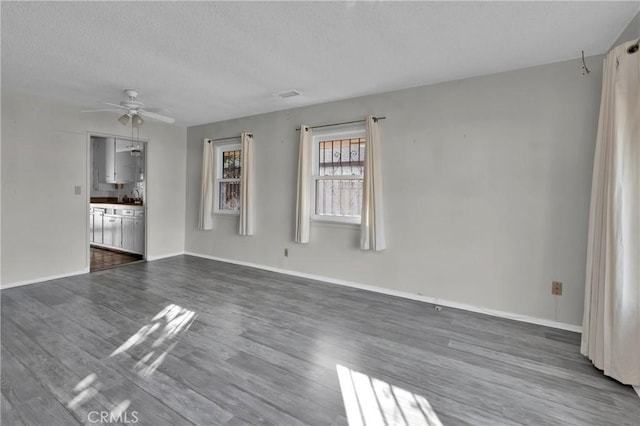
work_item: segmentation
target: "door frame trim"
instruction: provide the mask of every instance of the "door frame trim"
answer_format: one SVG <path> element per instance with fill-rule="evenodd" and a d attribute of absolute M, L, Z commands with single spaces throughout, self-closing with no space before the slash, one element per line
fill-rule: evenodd
<path fill-rule="evenodd" d="M 144 202 L 143 206 L 145 225 L 145 240 L 143 256 L 143 260 L 147 260 L 149 235 L 148 206 L 148 196 L 149 192 L 148 183 L 148 170 L 149 159 L 150 139 L 146 138 L 139 138 L 133 139 L 129 136 L 93 131 L 86 131 L 86 161 L 85 204 L 86 208 L 85 215 L 85 243 L 86 247 L 85 262 L 85 272 L 90 272 L 90 264 L 91 260 L 90 247 L 89 222 L 89 215 L 91 192 L 91 176 L 92 172 L 91 141 L 91 137 L 106 137 L 142 143 L 144 147 L 144 193 L 143 198 Z"/>

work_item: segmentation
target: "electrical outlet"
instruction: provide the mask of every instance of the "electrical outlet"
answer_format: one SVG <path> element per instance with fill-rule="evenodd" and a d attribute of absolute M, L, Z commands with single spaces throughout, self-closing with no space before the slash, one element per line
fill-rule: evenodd
<path fill-rule="evenodd" d="M 284 257 L 288 257 L 289 253 L 288 248 L 284 248 Z"/>
<path fill-rule="evenodd" d="M 552 287 L 551 291 L 553 295 L 558 295 L 558 296 L 562 295 L 562 289 L 563 283 L 558 281 L 553 281 L 552 283 Z"/>

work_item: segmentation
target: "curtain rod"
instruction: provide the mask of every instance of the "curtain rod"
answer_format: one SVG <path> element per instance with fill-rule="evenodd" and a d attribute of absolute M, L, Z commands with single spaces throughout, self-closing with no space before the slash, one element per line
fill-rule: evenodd
<path fill-rule="evenodd" d="M 361 120 L 357 120 L 345 122 L 336 123 L 321 125 L 311 126 L 307 126 L 311 129 L 319 128 L 349 124 L 357 123 L 366 122 L 366 118 Z M 383 116 L 381 117 L 373 117 L 374 121 L 383 120 L 387 117 Z M 296 132 L 300 130 L 300 128 L 296 128 Z"/>
<path fill-rule="evenodd" d="M 239 136 L 220 138 L 212 139 L 208 139 L 208 143 L 213 142 L 227 140 L 240 139 L 241 137 L 241 135 L 237 135 Z M 253 136 L 252 132 L 247 135 L 252 138 Z"/>

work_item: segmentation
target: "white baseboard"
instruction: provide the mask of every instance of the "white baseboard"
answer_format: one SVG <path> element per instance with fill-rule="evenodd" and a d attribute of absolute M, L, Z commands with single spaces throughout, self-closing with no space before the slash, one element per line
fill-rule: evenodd
<path fill-rule="evenodd" d="M 91 268 L 85 268 L 85 269 L 78 271 L 63 274 L 41 277 L 35 279 L 16 282 L 11 283 L 7 284 L 3 284 L 0 290 L 5 290 L 10 288 L 22 286 L 37 283 L 74 276 L 89 273 Z"/>
<path fill-rule="evenodd" d="M 85 274 L 90 272 L 90 267 L 82 270 L 63 274 L 41 277 L 35 279 L 16 282 L 5 284 L 4 283 L 0 286 L 0 290 L 16 287 L 37 283 L 42 282 L 53 280 L 61 278 L 65 278 L 77 275 Z M 151 256 L 147 257 L 146 261 L 151 261 L 182 255 L 185 253 L 183 252 L 178 252 L 174 253 L 157 256 Z"/>
<path fill-rule="evenodd" d="M 582 327 L 576 325 L 502 311 L 436 298 L 411 293 L 358 283 L 351 282 L 339 279 L 311 274 L 279 268 L 247 262 L 190 252 L 186 252 L 182 254 L 198 257 L 256 268 L 298 277 L 317 280 L 339 285 L 351 287 L 375 292 L 448 307 L 485 314 L 492 316 L 530 323 L 581 333 Z"/>
<path fill-rule="evenodd" d="M 149 261 L 153 261 L 166 258 L 173 257 L 185 254 L 184 252 L 177 252 L 175 253 L 166 254 L 155 256 L 147 256 L 145 260 Z"/>

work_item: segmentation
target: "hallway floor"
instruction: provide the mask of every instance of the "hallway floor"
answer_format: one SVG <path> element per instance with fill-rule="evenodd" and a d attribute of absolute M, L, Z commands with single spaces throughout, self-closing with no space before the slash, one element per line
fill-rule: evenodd
<path fill-rule="evenodd" d="M 91 254 L 90 265 L 90 271 L 93 272 L 135 262 L 143 261 L 143 256 L 135 254 L 114 251 L 91 246 L 90 250 Z"/>

